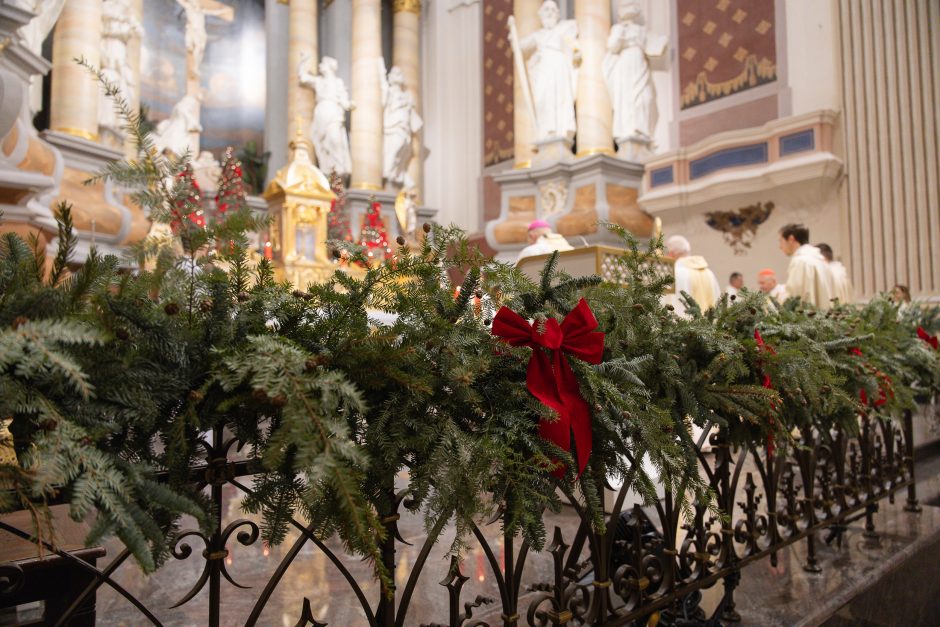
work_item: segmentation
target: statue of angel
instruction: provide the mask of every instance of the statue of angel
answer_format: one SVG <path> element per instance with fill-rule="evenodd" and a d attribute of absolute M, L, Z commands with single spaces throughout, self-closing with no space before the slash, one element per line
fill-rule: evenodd
<path fill-rule="evenodd" d="M 310 132 L 320 170 L 326 174 L 334 173 L 342 177 L 347 177 L 351 172 L 351 158 L 348 135 L 345 122 L 346 113 L 354 108 L 342 79 L 337 76 L 338 63 L 333 57 L 324 57 L 319 64 L 319 75 L 312 74 L 308 69 L 311 59 L 310 54 L 303 54 L 298 65 L 298 80 L 301 86 L 311 89 L 315 92 L 316 102 Z"/>
<path fill-rule="evenodd" d="M 413 138 L 422 127 L 423 121 L 417 112 L 412 94 L 405 88 L 403 71 L 397 67 L 391 67 L 386 81 L 383 73 L 384 135 L 384 176 L 389 182 L 409 188 L 414 184 L 408 174 L 408 168 L 413 155 Z"/>

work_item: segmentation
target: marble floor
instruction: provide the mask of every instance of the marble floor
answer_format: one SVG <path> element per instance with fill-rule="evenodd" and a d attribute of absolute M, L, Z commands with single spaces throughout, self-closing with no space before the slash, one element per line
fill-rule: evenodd
<path fill-rule="evenodd" d="M 830 627 L 846 625 L 939 624 L 919 621 L 938 615 L 935 608 L 889 596 L 890 590 L 878 581 L 929 549 L 940 548 L 940 507 L 925 505 L 921 514 L 904 513 L 902 497 L 894 505 L 884 501 L 874 520 L 880 537 L 873 541 L 862 536 L 863 520 L 850 525 L 840 546 L 817 543 L 822 574 L 804 572 L 805 542 L 799 542 L 781 551 L 776 567 L 766 558 L 746 567 L 735 598 L 744 625 L 819 625 L 830 619 Z M 324 553 L 308 543 L 300 551 L 260 615 L 258 625 L 296 625 L 305 598 L 309 599 L 312 616 L 333 626 L 354 627 L 367 624 L 364 611 L 341 572 L 332 565 Z M 205 588 L 181 608 L 169 609 L 198 581 L 202 568 L 200 539 L 193 537 L 191 558 L 170 564 L 146 578 L 131 564 L 124 564 L 114 578 L 144 602 L 165 625 L 204 625 L 207 621 Z M 244 624 L 269 578 L 298 537 L 297 532 L 277 547 L 241 546 L 232 538 L 225 568 L 245 590 L 222 581 L 222 625 Z M 431 552 L 416 586 L 406 625 L 448 621 L 446 592 L 439 586 L 448 568 L 447 552 L 455 532 L 448 528 Z M 496 599 L 500 597 L 484 552 L 475 542 L 461 566 L 467 581 L 461 599 L 469 602 L 479 595 Z M 401 536 L 412 545 L 399 548 L 395 581 L 401 591 L 427 536 L 421 518 L 405 513 L 400 522 Z M 98 623 L 102 625 L 140 625 L 146 622 L 129 603 L 109 588 L 98 594 Z M 334 539 L 324 544 L 340 558 L 352 577 L 360 583 L 363 595 L 373 604 L 379 595 L 368 564 L 343 554 L 342 545 Z M 923 504 L 940 496 L 940 455 L 918 465 L 918 491 Z M 524 571 L 523 590 L 531 583 L 550 580 L 552 571 L 549 554 L 530 554 Z M 571 533 L 577 518 L 570 510 L 546 517 L 549 531 L 555 524 Z M 904 577 L 896 574 L 896 589 L 911 591 L 911 585 L 940 587 L 940 580 Z M 481 529 L 498 558 L 502 555 L 502 536 L 497 524 Z M 500 625 L 498 603 L 474 609 L 474 616 Z M 226 521 L 240 518 L 237 495 L 233 489 L 226 493 Z M 716 606 L 721 596 L 721 585 L 705 591 L 702 606 L 707 610 Z M 878 621 L 887 606 L 896 622 Z M 860 595 L 873 601 L 867 605 L 851 602 Z M 118 544 L 107 546 L 109 555 L 117 555 Z M 518 606 L 527 607 L 525 595 Z"/>

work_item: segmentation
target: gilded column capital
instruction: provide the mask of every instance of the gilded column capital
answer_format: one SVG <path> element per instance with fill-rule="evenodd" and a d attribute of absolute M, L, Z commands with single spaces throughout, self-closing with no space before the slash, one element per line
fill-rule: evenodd
<path fill-rule="evenodd" d="M 393 13 L 402 12 L 410 12 L 420 14 L 421 10 L 421 0 L 394 0 L 393 5 Z"/>

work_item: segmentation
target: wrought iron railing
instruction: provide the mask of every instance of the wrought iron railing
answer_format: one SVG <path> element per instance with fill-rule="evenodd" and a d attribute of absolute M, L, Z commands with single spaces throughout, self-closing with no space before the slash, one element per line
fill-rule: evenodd
<path fill-rule="evenodd" d="M 593 529 L 577 500 L 569 499 L 576 514 L 569 529 L 555 526 L 546 551 L 551 560 L 550 577 L 523 585 L 533 554 L 527 542 L 505 534 L 496 543 L 481 525 L 471 529 L 483 557 L 477 566 L 495 581 L 498 597 L 463 595 L 468 578 L 454 557 L 442 582 L 442 615 L 432 624 L 462 627 L 533 625 L 610 625 L 646 624 L 653 617 L 661 624 L 737 620 L 734 593 L 748 563 L 768 556 L 774 563 L 778 552 L 791 543 L 806 540 L 806 570 L 819 571 L 816 548 L 819 532 L 828 530 L 828 543 L 839 538 L 851 522 L 865 518 L 865 534 L 876 534 L 873 515 L 884 498 L 893 501 L 898 490 L 907 489 L 906 510 L 919 511 L 914 482 L 912 417 L 909 412 L 898 421 L 862 416 L 857 437 L 839 430 L 802 432 L 797 446 L 781 447 L 769 457 L 765 447 L 732 448 L 718 431 L 709 436 L 711 453 L 699 452 L 700 469 L 715 494 L 723 515 L 716 515 L 702 503 L 693 504 L 690 515 L 683 514 L 670 492 L 651 507 L 632 502 L 628 479 L 618 493 L 608 492 L 608 523 L 603 534 Z M 234 460 L 236 442 L 218 429 L 203 442 L 205 464 L 192 469 L 193 482 L 208 491 L 214 508 L 215 532 L 208 536 L 194 529 L 177 534 L 171 553 L 178 560 L 201 560 L 201 575 L 173 607 L 184 613 L 194 602 L 208 601 L 208 624 L 219 625 L 225 596 L 242 587 L 225 566 L 233 543 L 255 548 L 261 533 L 257 524 L 249 519 L 223 520 L 223 487 L 230 486 L 247 495 L 250 463 Z M 385 627 L 420 624 L 415 618 L 415 590 L 444 522 L 429 531 L 406 577 L 390 594 L 369 594 L 341 557 L 311 525 L 293 519 L 298 534 L 258 593 L 251 610 L 239 620 L 255 626 L 300 552 L 310 544 L 323 553 L 360 608 L 363 624 Z M 160 623 L 168 608 L 154 608 L 151 600 L 134 594 L 118 581 L 117 570 L 131 567 L 126 550 L 99 567 L 46 543 L 46 550 L 87 574 L 87 582 L 59 616 L 45 616 L 48 624 L 67 625 L 89 599 L 108 586 L 139 613 L 139 622 Z M 397 552 L 404 547 L 398 527 L 402 507 L 407 507 L 407 494 L 394 491 L 394 478 L 389 478 L 388 490 L 393 509 L 380 513 L 387 532 L 381 555 L 388 572 L 395 573 Z M 14 562 L 0 565 L 0 607 L 22 584 L 27 574 Z M 328 625 L 331 616 L 315 616 L 316 600 L 305 595 L 294 610 L 298 625 Z M 699 590 L 723 583 L 721 600 L 708 617 L 698 605 Z M 34 541 L 28 531 L 0 521 L 0 531 Z"/>

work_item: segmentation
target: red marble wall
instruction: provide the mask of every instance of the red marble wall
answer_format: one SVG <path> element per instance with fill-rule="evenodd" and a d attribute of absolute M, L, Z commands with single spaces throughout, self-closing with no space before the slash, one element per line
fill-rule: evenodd
<path fill-rule="evenodd" d="M 484 143 L 483 152 L 485 165 L 491 165 L 513 158 L 514 150 L 513 119 L 513 58 L 507 36 L 506 22 L 512 12 L 513 0 L 483 0 L 483 81 Z"/>

